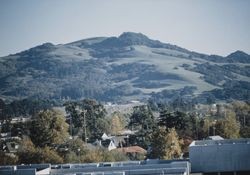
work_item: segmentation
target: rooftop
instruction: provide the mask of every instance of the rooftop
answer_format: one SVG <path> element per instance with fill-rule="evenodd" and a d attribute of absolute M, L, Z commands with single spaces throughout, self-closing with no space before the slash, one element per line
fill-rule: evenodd
<path fill-rule="evenodd" d="M 250 144 L 250 138 L 246 138 L 244 139 L 233 139 L 217 140 L 204 140 L 194 141 L 189 145 L 192 146 L 201 146 L 216 145 L 221 145 L 236 144 Z"/>

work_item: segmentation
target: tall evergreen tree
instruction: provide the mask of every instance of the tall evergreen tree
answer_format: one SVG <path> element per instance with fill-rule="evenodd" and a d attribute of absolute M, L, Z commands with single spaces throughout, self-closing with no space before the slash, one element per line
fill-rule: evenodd
<path fill-rule="evenodd" d="M 85 99 L 79 102 L 70 102 L 65 104 L 66 112 L 69 113 L 69 114 L 72 119 L 73 126 L 79 128 L 80 133 L 82 137 L 85 141 L 88 139 L 93 141 L 100 137 L 103 133 L 104 132 L 109 132 L 110 130 L 110 126 L 108 122 L 105 117 L 106 115 L 106 111 L 103 105 L 94 100 L 90 99 Z"/>
<path fill-rule="evenodd" d="M 154 118 L 153 114 L 150 108 L 146 105 L 141 105 L 143 106 L 136 106 L 133 108 L 133 112 L 131 116 L 130 117 L 130 121 L 128 125 L 131 129 L 139 130 L 144 133 L 145 132 L 151 132 L 156 126 L 156 122 Z"/>
<path fill-rule="evenodd" d="M 33 120 L 31 124 L 30 131 L 31 132 L 30 136 L 32 141 L 35 145 L 40 147 L 44 147 L 47 145 L 58 144 L 62 143 L 69 138 L 68 129 L 68 125 L 65 121 L 65 119 L 63 115 L 59 111 L 53 110 L 48 110 L 38 113 L 38 114 Z"/>
<path fill-rule="evenodd" d="M 156 122 L 154 118 L 154 116 L 151 110 L 147 105 L 142 105 L 144 106 L 137 106 L 133 108 L 133 112 L 131 116 L 130 115 L 130 120 L 128 126 L 133 130 L 137 130 L 137 137 L 133 139 L 133 142 L 147 149 L 148 145 L 150 144 L 149 135 L 149 134 L 153 132 L 153 130 L 157 127 Z"/>
<path fill-rule="evenodd" d="M 180 130 L 184 130 L 186 129 L 188 125 L 187 116 L 185 113 L 177 111 L 171 112 L 170 112 L 166 109 L 162 109 L 164 110 L 160 111 L 160 116 L 159 118 L 158 125 L 163 126 L 165 126 L 167 128 L 174 128 L 179 131 Z"/>

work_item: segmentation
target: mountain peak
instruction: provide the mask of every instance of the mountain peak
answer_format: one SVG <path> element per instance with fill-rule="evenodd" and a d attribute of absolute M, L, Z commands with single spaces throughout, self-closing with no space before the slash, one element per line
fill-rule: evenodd
<path fill-rule="evenodd" d="M 120 39 L 133 38 L 140 38 L 147 39 L 149 38 L 145 35 L 141 33 L 129 32 L 123 32 L 119 37 Z"/>
<path fill-rule="evenodd" d="M 100 48 L 120 47 L 130 46 L 135 45 L 142 45 L 150 47 L 163 47 L 163 45 L 161 42 L 149 39 L 147 36 L 141 33 L 128 32 L 124 32 L 118 37 L 110 37 L 106 39 L 99 43 L 94 44 L 94 46 Z"/>
<path fill-rule="evenodd" d="M 121 40 L 124 43 L 130 45 L 147 45 L 149 43 L 153 41 L 151 40 L 145 35 L 141 33 L 127 32 L 125 32 L 123 33 L 118 37 L 120 41 Z"/>
<path fill-rule="evenodd" d="M 241 57 L 248 57 L 250 56 L 246 53 L 242 51 L 238 50 L 232 53 L 227 56 L 228 58 Z"/>
<path fill-rule="evenodd" d="M 249 63 L 250 61 L 250 55 L 249 55 L 246 53 L 242 51 L 237 50 L 237 51 L 234 52 L 230 54 L 226 57 L 230 62 L 234 62 Z"/>

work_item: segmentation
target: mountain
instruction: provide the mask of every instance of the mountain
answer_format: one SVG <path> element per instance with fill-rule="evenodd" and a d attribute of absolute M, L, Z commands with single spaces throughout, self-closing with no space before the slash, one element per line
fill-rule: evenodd
<path fill-rule="evenodd" d="M 214 55 L 208 55 L 190 51 L 181 47 L 153 40 L 140 33 L 126 32 L 117 37 L 98 37 L 81 40 L 66 44 L 55 45 L 51 43 L 47 43 L 37 46 L 25 51 L 0 58 L 0 97 L 6 99 L 34 98 L 51 99 L 60 101 L 64 99 L 71 99 L 94 98 L 103 101 L 110 101 L 121 102 L 133 100 L 142 100 L 153 99 L 156 101 L 167 101 L 179 98 L 179 97 L 201 101 L 227 100 L 236 99 L 249 101 L 250 97 L 250 56 L 242 51 L 237 51 L 225 57 Z"/>
<path fill-rule="evenodd" d="M 233 62 L 249 63 L 250 61 L 250 55 L 247 54 L 242 51 L 237 51 L 233 53 L 232 53 L 225 58 L 229 61 L 227 62 L 231 62 L 235 63 Z"/>

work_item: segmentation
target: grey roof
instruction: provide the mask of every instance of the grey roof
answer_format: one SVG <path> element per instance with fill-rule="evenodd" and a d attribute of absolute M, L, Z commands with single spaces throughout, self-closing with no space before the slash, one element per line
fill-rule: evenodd
<path fill-rule="evenodd" d="M 209 136 L 208 138 L 211 140 L 224 140 L 224 138 L 218 135 L 214 136 Z"/>
<path fill-rule="evenodd" d="M 190 147 L 195 146 L 201 146 L 216 145 L 234 144 L 250 144 L 250 138 L 246 138 L 244 139 L 233 139 L 217 140 L 205 140 L 193 141 L 190 145 Z"/>
<path fill-rule="evenodd" d="M 33 164 L 29 165 L 9 166 L 0 167 L 0 174 L 12 174 L 13 170 L 15 174 L 24 175 L 36 175 L 38 170 L 42 170 L 47 169 L 49 172 L 46 174 L 57 175 L 81 174 L 98 174 L 111 175 L 109 174 L 118 175 L 128 174 L 139 175 L 153 175 L 151 174 L 159 175 L 164 173 L 166 175 L 180 175 L 189 174 L 190 170 L 190 166 L 189 162 L 185 161 L 179 161 L 175 160 L 169 161 L 161 161 L 157 160 L 155 161 L 143 161 L 143 163 L 140 161 L 110 162 L 97 163 L 85 164 L 60 164 L 51 166 L 50 164 Z"/>

